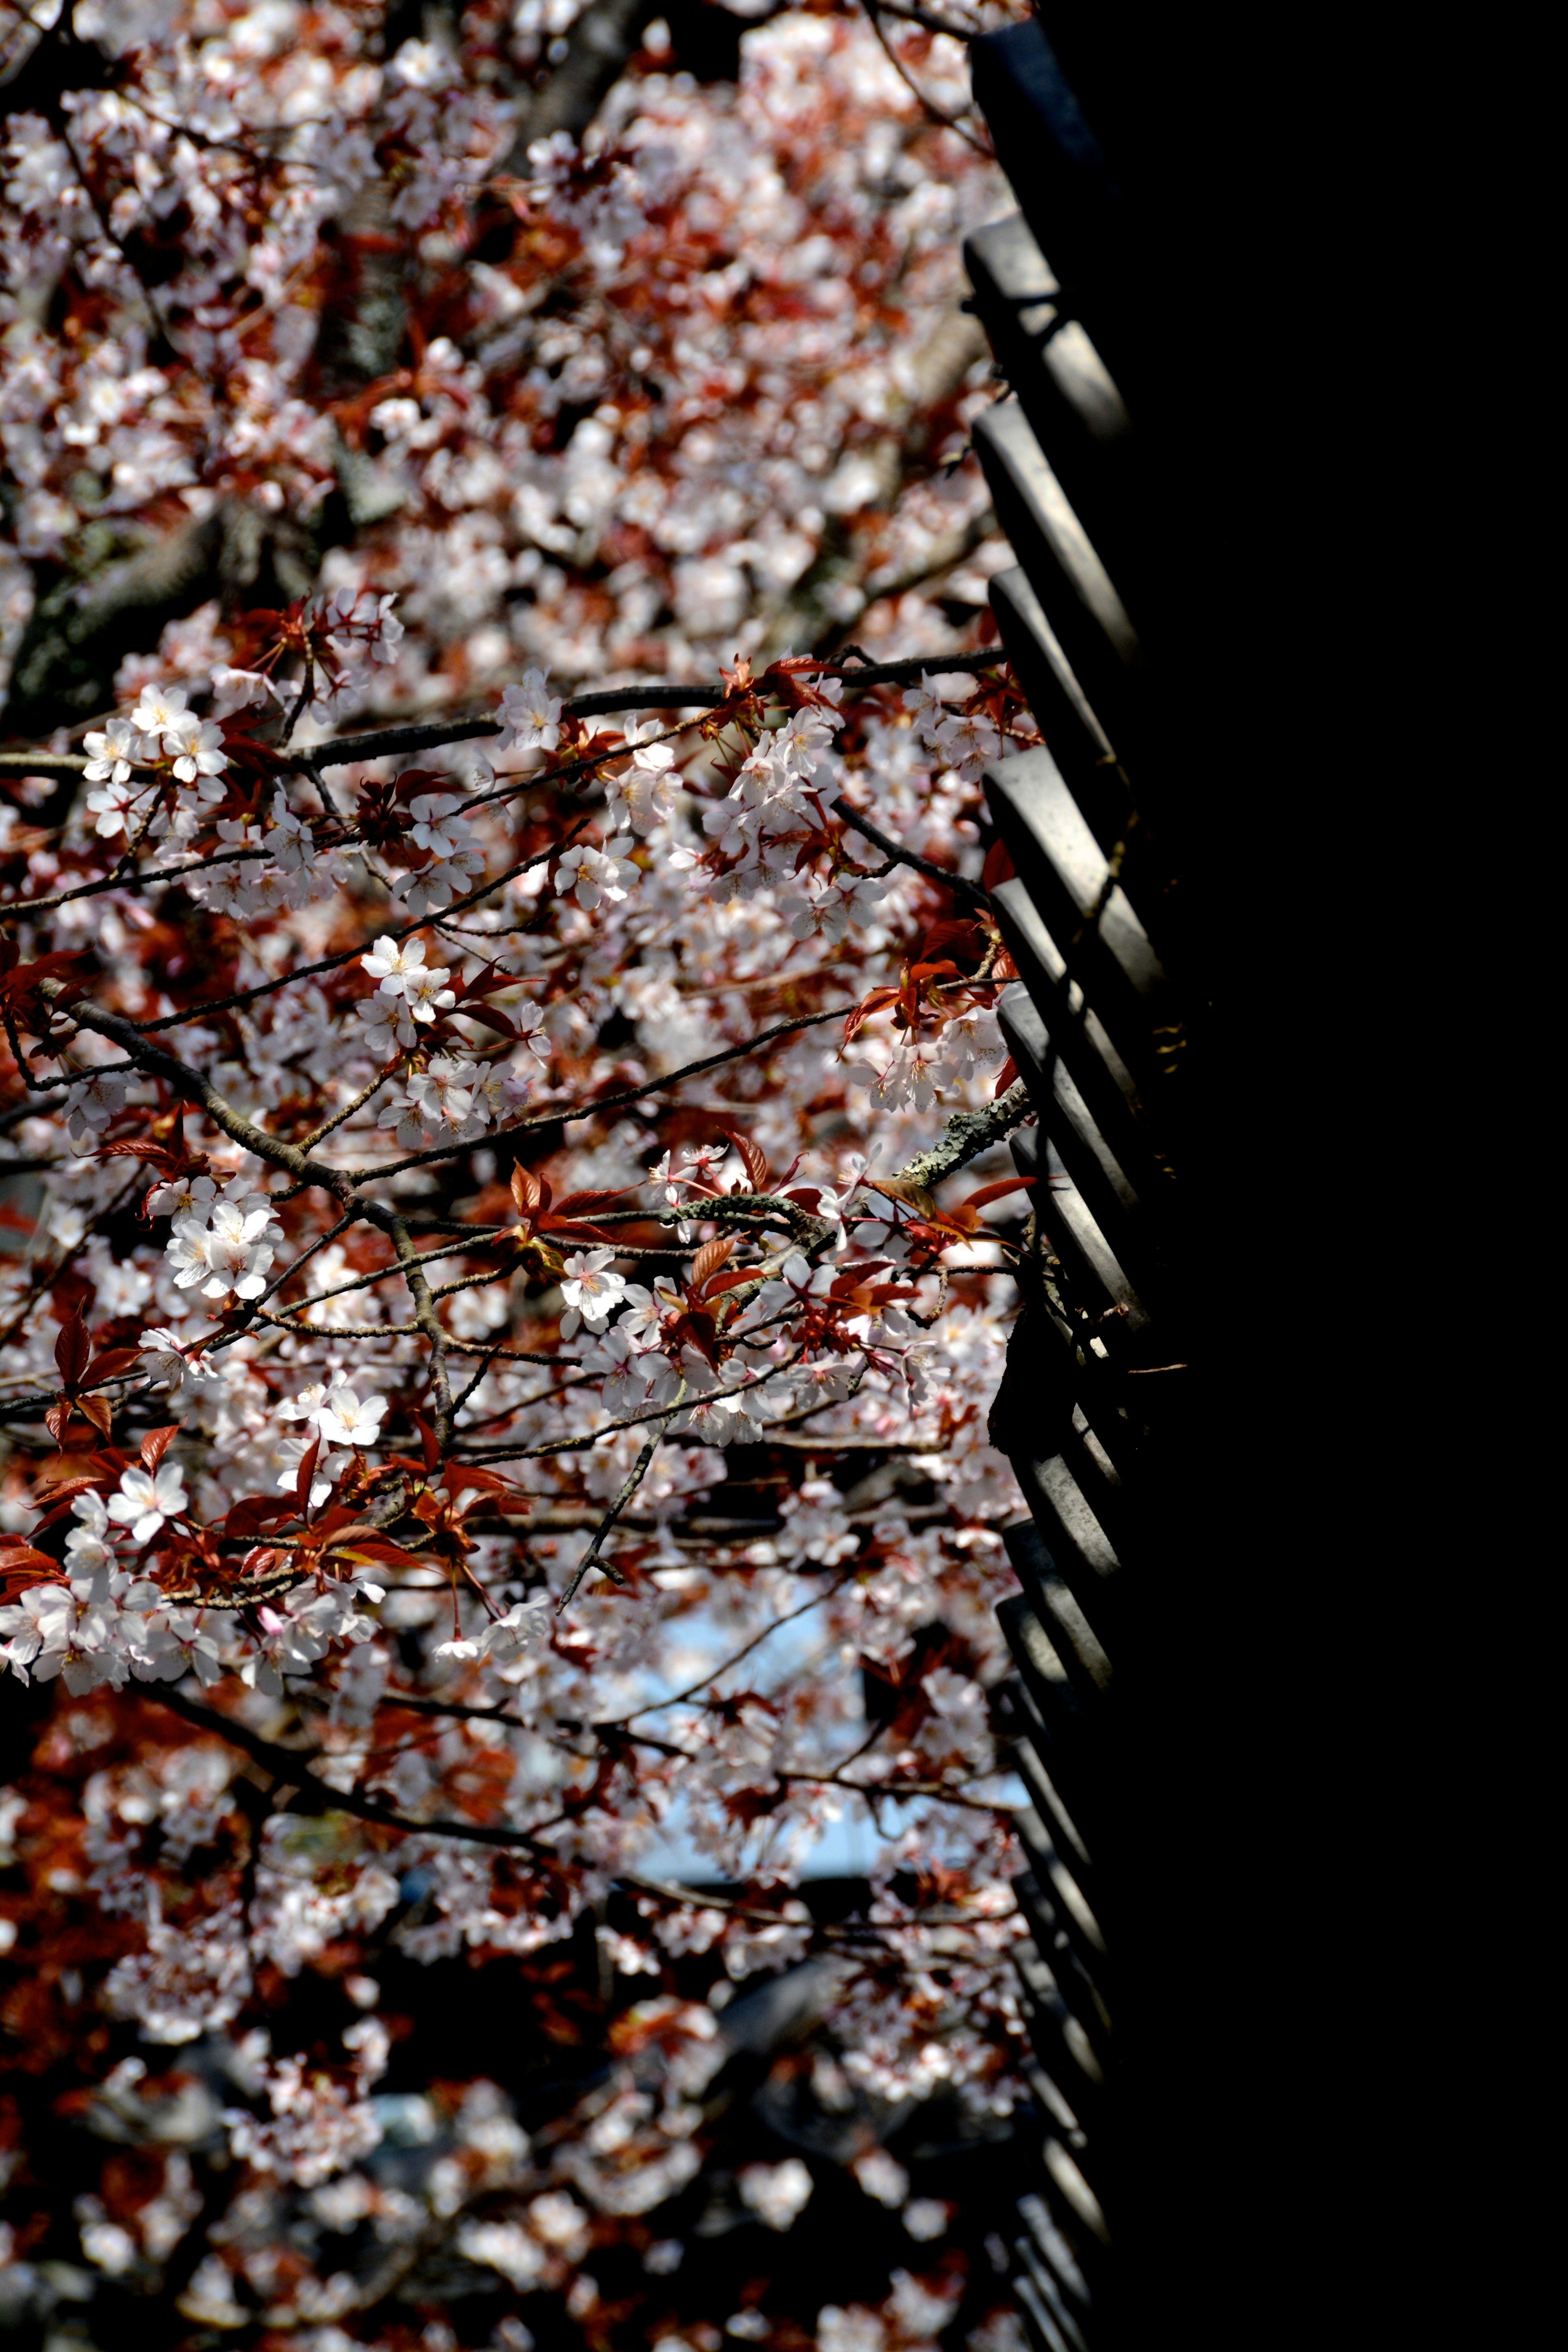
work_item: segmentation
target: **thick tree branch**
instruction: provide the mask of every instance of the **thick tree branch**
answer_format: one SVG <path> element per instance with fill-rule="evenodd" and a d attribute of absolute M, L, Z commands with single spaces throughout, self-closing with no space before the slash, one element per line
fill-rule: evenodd
<path fill-rule="evenodd" d="M 899 1181 L 928 1191 L 982 1154 L 1035 1115 L 1024 1081 L 1019 1078 L 998 1098 L 978 1112 L 959 1112 L 949 1118 L 942 1140 L 907 1163 L 897 1174 Z"/>

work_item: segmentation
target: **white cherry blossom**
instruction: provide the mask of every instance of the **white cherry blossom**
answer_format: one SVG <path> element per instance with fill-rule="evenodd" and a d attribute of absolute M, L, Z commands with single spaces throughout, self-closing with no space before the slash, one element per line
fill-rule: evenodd
<path fill-rule="evenodd" d="M 133 1542 L 147 1544 L 169 1519 L 184 1512 L 186 1506 L 182 1466 L 164 1459 L 154 1475 L 134 1465 L 122 1473 L 117 1492 L 107 1504 L 107 1517 L 128 1527 Z"/>
<path fill-rule="evenodd" d="M 221 1381 L 219 1367 L 201 1352 L 185 1353 L 186 1344 L 166 1328 L 143 1330 L 140 1336 L 143 1370 L 155 1385 L 163 1387 L 175 1396 L 187 1389 L 195 1393 Z"/>
<path fill-rule="evenodd" d="M 201 799 L 217 803 L 225 796 L 225 788 L 216 782 L 228 767 L 221 730 L 215 722 L 199 720 L 195 714 L 187 714 L 184 724 L 170 730 L 164 740 L 166 747 L 173 740 L 180 747 L 174 761 L 174 774 L 184 782 L 197 784 Z"/>
<path fill-rule="evenodd" d="M 369 1395 L 362 1399 L 344 1385 L 332 1388 L 314 1416 L 323 1436 L 330 1444 L 362 1448 L 377 1444 L 382 1423 L 387 1410 L 387 1401 L 384 1396 Z"/>
<path fill-rule="evenodd" d="M 360 957 L 362 966 L 378 983 L 380 993 L 400 996 L 406 979 L 419 971 L 424 967 L 426 951 L 425 942 L 416 937 L 399 941 L 384 935 L 377 939 L 374 950 Z"/>
<path fill-rule="evenodd" d="M 614 1310 L 626 1293 L 626 1280 L 612 1268 L 613 1249 L 598 1248 L 567 1257 L 560 1290 L 569 1311 L 562 1318 L 562 1338 L 571 1339 L 582 1324 L 592 1331 L 602 1330 Z"/>
<path fill-rule="evenodd" d="M 275 1254 L 268 1234 L 276 1230 L 266 1208 L 246 1213 L 236 1204 L 221 1201 L 214 1210 L 211 1225 L 202 1238 L 201 1245 L 209 1277 L 202 1286 L 204 1297 L 219 1299 L 231 1293 L 242 1299 L 258 1298 L 267 1287 L 266 1274 Z M 187 1228 L 193 1220 L 177 1220 L 180 1228 Z M 175 1277 L 181 1286 L 187 1286 L 184 1276 Z"/>
<path fill-rule="evenodd" d="M 457 1003 L 456 993 L 445 985 L 450 976 L 449 971 L 440 967 L 428 967 L 405 975 L 401 982 L 401 993 L 411 1018 L 417 1023 L 430 1024 Z"/>
<path fill-rule="evenodd" d="M 472 827 L 457 813 L 462 806 L 460 796 L 454 794 L 427 794 L 416 797 L 411 804 L 410 838 L 438 858 L 448 859 L 475 846 Z"/>
<path fill-rule="evenodd" d="M 127 719 L 111 718 L 101 730 L 89 730 L 82 739 L 88 757 L 82 772 L 85 782 L 92 784 L 124 785 L 131 778 L 132 763 L 146 757 L 142 737 Z M 95 804 L 89 795 L 89 806 Z"/>
<path fill-rule="evenodd" d="M 165 754 L 173 758 L 182 755 L 185 732 L 193 719 L 187 709 L 187 693 L 181 688 L 146 687 L 131 714 L 131 725 L 142 734 L 161 742 Z"/>

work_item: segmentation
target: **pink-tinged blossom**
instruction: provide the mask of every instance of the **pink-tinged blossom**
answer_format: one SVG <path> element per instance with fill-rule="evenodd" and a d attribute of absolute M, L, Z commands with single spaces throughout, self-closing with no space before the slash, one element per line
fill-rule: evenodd
<path fill-rule="evenodd" d="M 272 680 L 264 674 L 220 663 L 213 668 L 211 675 L 216 716 L 219 719 L 271 700 L 281 706 L 284 698 Z"/>
<path fill-rule="evenodd" d="M 475 1118 L 475 1099 L 479 1073 L 476 1064 L 451 1056 L 437 1056 L 422 1071 L 414 1071 L 407 1079 L 407 1102 L 396 1127 L 399 1141 L 415 1150 L 427 1139 L 445 1131 L 458 1136 L 482 1131 L 482 1120 Z"/>
<path fill-rule="evenodd" d="M 285 794 L 279 790 L 273 794 L 271 821 L 264 840 L 264 846 L 279 867 L 287 873 L 311 875 L 320 857 L 310 824 L 290 810 Z"/>
<path fill-rule="evenodd" d="M 977 780 L 986 761 L 998 756 L 1001 742 L 994 726 L 976 715 L 955 713 L 944 719 L 935 731 L 933 749 L 965 782 Z"/>
<path fill-rule="evenodd" d="M 474 1115 L 490 1127 L 504 1127 L 526 1102 L 531 1090 L 532 1074 L 511 1066 L 491 1064 L 482 1070 L 474 1087 Z"/>
<path fill-rule="evenodd" d="M 170 1178 L 153 1186 L 146 1196 L 145 1210 L 149 1217 L 176 1217 L 193 1215 L 205 1219 L 219 1192 L 219 1182 L 211 1176 L 199 1174 Z"/>
<path fill-rule="evenodd" d="M 305 1420 L 317 1426 L 320 1415 L 327 1404 L 329 1391 L 325 1381 L 307 1384 L 291 1399 L 278 1403 L 274 1409 L 274 1418 L 285 1422 Z"/>
<path fill-rule="evenodd" d="M 889 896 L 886 883 L 875 877 L 862 877 L 850 883 L 835 886 L 815 881 L 809 886 L 806 901 L 791 919 L 790 927 L 795 937 L 802 940 L 819 935 L 831 944 L 843 939 L 851 921 L 874 920 L 876 908 Z"/>
<path fill-rule="evenodd" d="M 625 898 L 638 878 L 637 869 L 625 855 L 632 846 L 629 837 L 620 836 L 607 843 L 603 852 L 583 845 L 567 850 L 558 859 L 556 873 L 557 887 L 563 896 L 571 895 L 584 911 L 592 911 L 603 903 L 615 904 Z"/>
<path fill-rule="evenodd" d="M 357 1001 L 352 1009 L 362 1028 L 354 1043 L 363 1047 L 377 1064 L 385 1063 L 395 1054 L 413 1048 L 418 1038 L 413 1017 L 400 992 L 395 997 L 378 993 Z"/>
<path fill-rule="evenodd" d="M 548 694 L 545 675 L 537 669 L 527 670 L 520 686 L 509 686 L 503 693 L 500 712 L 506 731 L 501 738 L 502 748 L 553 751 L 560 742 L 561 699 Z"/>
<path fill-rule="evenodd" d="M 65 1108 L 70 1139 L 81 1150 L 91 1150 L 103 1131 L 125 1106 L 130 1083 L 123 1077 L 110 1075 L 79 1082 L 67 1092 Z"/>
<path fill-rule="evenodd" d="M 130 835 L 153 807 L 157 787 L 114 780 L 98 786 L 87 795 L 86 806 L 95 818 L 94 831 L 102 838 L 110 839 L 121 834 Z"/>
<path fill-rule="evenodd" d="M 471 887 L 473 877 L 484 872 L 484 854 L 477 847 L 462 847 L 414 873 L 398 887 L 416 920 L 449 907 L 453 899 Z M 445 822 L 449 829 L 457 821 L 447 817 Z"/>
<path fill-rule="evenodd" d="M 910 713 L 914 730 L 921 742 L 928 748 L 934 747 L 938 740 L 939 731 L 947 716 L 946 709 L 928 674 L 922 671 L 919 683 L 905 691 L 902 698 L 903 708 Z"/>
<path fill-rule="evenodd" d="M 641 730 L 628 729 L 626 740 L 631 748 L 631 763 L 610 779 L 606 793 L 606 819 L 616 830 L 623 826 L 642 836 L 668 821 L 673 812 L 679 777 L 675 769 L 675 755 L 668 742 L 641 740 Z"/>
<path fill-rule="evenodd" d="M 520 1031 L 521 1046 L 541 1064 L 547 1066 L 552 1057 L 552 1040 L 542 1025 L 543 1016 L 538 1005 L 531 1003 L 518 1006 L 509 1015 L 515 1028 Z"/>
<path fill-rule="evenodd" d="M 419 795 L 412 801 L 410 836 L 415 843 L 438 858 L 449 859 L 474 847 L 475 838 L 471 826 L 457 812 L 462 807 L 460 797 L 455 794 Z"/>
<path fill-rule="evenodd" d="M 70 1509 L 80 1524 L 65 1538 L 66 1565 L 70 1579 L 104 1577 L 114 1564 L 113 1533 L 101 1496 L 91 1492 L 74 1497 Z M 103 1598 L 107 1587 L 94 1591 L 93 1598 Z"/>

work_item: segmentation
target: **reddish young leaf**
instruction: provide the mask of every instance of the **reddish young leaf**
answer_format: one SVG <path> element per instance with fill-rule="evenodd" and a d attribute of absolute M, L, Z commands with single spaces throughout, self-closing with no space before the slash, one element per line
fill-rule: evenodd
<path fill-rule="evenodd" d="M 205 1172 L 209 1165 L 207 1155 L 173 1150 L 157 1143 L 140 1139 L 116 1140 L 100 1147 L 96 1157 L 130 1157 L 143 1160 L 165 1177 Z"/>
<path fill-rule="evenodd" d="M 701 1308 L 694 1308 L 677 1318 L 670 1328 L 669 1343 L 673 1349 L 684 1344 L 693 1345 L 710 1363 L 715 1358 L 716 1327 L 713 1316 Z"/>
<path fill-rule="evenodd" d="M 68 1401 L 61 1399 L 46 1409 L 44 1417 L 46 1427 L 58 1448 L 61 1445 L 63 1430 L 70 1416 L 71 1406 Z"/>
<path fill-rule="evenodd" d="M 81 994 L 98 961 L 89 950 L 51 952 L 28 964 L 15 964 L 0 980 L 0 999 L 25 1029 L 39 1036 L 47 1036 L 51 1015 Z M 61 993 L 47 1003 L 37 992 L 45 979 L 58 979 L 66 983 Z"/>
<path fill-rule="evenodd" d="M 26 1537 L 15 1534 L 0 1535 L 0 1567 L 8 1572 L 16 1568 L 40 1568 L 51 1570 L 58 1570 L 60 1563 L 37 1549 Z"/>
<path fill-rule="evenodd" d="M 237 1540 L 247 1540 L 272 1523 L 297 1516 L 292 1500 L 273 1496 L 248 1496 L 240 1498 L 230 1508 L 222 1524 L 223 1533 Z"/>
<path fill-rule="evenodd" d="M 75 1410 L 87 1419 L 107 1438 L 111 1433 L 112 1407 L 109 1400 L 100 1395 L 83 1395 L 75 1400 Z"/>
<path fill-rule="evenodd" d="M 171 1443 L 179 1433 L 180 1423 L 163 1426 L 147 1433 L 142 1440 L 141 1455 L 142 1464 L 149 1473 L 155 1474 Z"/>
<path fill-rule="evenodd" d="M 742 1286 L 756 1276 L 757 1269 L 754 1265 L 727 1268 L 711 1276 L 705 1286 L 702 1296 L 709 1300 L 713 1300 L 731 1289 Z"/>
<path fill-rule="evenodd" d="M 934 1210 L 934 1201 L 929 1190 L 890 1175 L 887 1178 L 870 1177 L 862 1180 L 868 1187 L 896 1202 L 916 1208 L 922 1215 L 931 1215 Z"/>
<path fill-rule="evenodd" d="M 332 1538 L 328 1548 L 331 1554 L 363 1562 L 413 1568 L 425 1567 L 428 1564 L 376 1532 L 350 1529 Z"/>
<path fill-rule="evenodd" d="M 735 1236 L 718 1236 L 701 1245 L 693 1260 L 689 1284 L 689 1296 L 695 1300 L 703 1297 L 709 1276 L 717 1271 L 732 1252 L 735 1245 Z"/>
<path fill-rule="evenodd" d="M 411 1416 L 420 1438 L 424 1459 L 423 1465 L 426 1475 L 433 1474 L 440 1462 L 440 1448 L 433 1426 L 424 1414 L 415 1411 Z"/>
<path fill-rule="evenodd" d="M 54 1351 L 57 1364 L 67 1390 L 74 1391 L 86 1369 L 91 1351 L 91 1342 L 79 1305 L 61 1323 Z"/>
<path fill-rule="evenodd" d="M 444 1484 L 454 1497 L 472 1487 L 489 1495 L 512 1497 L 525 1504 L 529 1499 L 501 1475 L 473 1465 L 449 1464 L 444 1474 Z"/>
<path fill-rule="evenodd" d="M 1015 1058 L 1009 1055 L 999 1073 L 993 1090 L 993 1099 L 1000 1099 L 1017 1080 L 1019 1075 Z"/>
<path fill-rule="evenodd" d="M 942 950 L 964 950 L 975 963 L 982 960 L 985 942 L 981 926 L 972 918 L 945 919 L 933 926 L 921 944 L 916 962 L 923 965 Z"/>
<path fill-rule="evenodd" d="M 551 1197 L 549 1183 L 521 1165 L 514 1165 L 510 1174 L 510 1188 L 520 1214 L 526 1219 L 531 1217 L 543 1206 L 548 1206 Z"/>
<path fill-rule="evenodd" d="M 72 1477 L 37 1489 L 34 1499 L 45 1506 L 43 1515 L 36 1524 L 32 1531 L 35 1536 L 69 1513 L 71 1503 L 78 1495 L 90 1491 L 98 1491 L 111 1484 L 118 1473 L 101 1476 L 83 1475 Z"/>
<path fill-rule="evenodd" d="M 961 1205 L 964 1210 L 975 1211 L 1016 1191 L 1034 1187 L 1037 1181 L 1034 1176 L 1016 1176 L 982 1187 L 968 1196 Z"/>
<path fill-rule="evenodd" d="M 44 1581 L 66 1581 L 60 1564 L 45 1555 L 28 1549 L 21 1552 L 0 1553 L 0 1596 L 7 1602 L 15 1600 L 24 1591 Z"/>
<path fill-rule="evenodd" d="M 580 1220 L 584 1215 L 598 1212 L 618 1202 L 626 1200 L 635 1188 L 621 1188 L 617 1190 L 580 1191 L 566 1195 L 554 1203 L 549 1217 L 544 1222 L 548 1226 L 558 1219 Z"/>
<path fill-rule="evenodd" d="M 108 1349 L 94 1358 L 86 1368 L 82 1386 L 91 1386 L 118 1377 L 139 1361 L 142 1351 L 135 1348 Z"/>
<path fill-rule="evenodd" d="M 768 1166 L 765 1155 L 751 1138 L 733 1129 L 721 1129 L 731 1140 L 745 1166 L 753 1191 L 761 1192 L 767 1189 Z"/>
<path fill-rule="evenodd" d="M 881 987 L 873 990 L 850 1011 L 846 1020 L 843 1043 L 847 1045 L 854 1037 L 864 1024 L 875 1012 L 897 1002 L 900 991 L 889 987 Z"/>
<path fill-rule="evenodd" d="M 982 887 L 989 893 L 1005 881 L 1016 877 L 1016 870 L 1011 854 L 1004 841 L 998 838 L 993 845 L 985 858 L 981 877 Z"/>
<path fill-rule="evenodd" d="M 454 1009 L 461 1012 L 465 1018 L 479 1024 L 508 1038 L 516 1040 L 521 1034 L 515 1024 L 495 1008 L 465 1001 Z"/>
<path fill-rule="evenodd" d="M 312 1481 L 321 1444 L 321 1438 L 319 1429 L 315 1439 L 300 1461 L 294 1494 L 295 1506 L 300 1515 L 308 1517 Z"/>

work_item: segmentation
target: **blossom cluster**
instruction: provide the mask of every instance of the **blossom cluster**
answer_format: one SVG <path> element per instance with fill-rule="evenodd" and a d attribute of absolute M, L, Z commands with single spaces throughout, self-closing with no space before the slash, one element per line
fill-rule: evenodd
<path fill-rule="evenodd" d="M 107 65 L 7 125 L 0 436 L 18 494 L 0 614 L 15 710 L 51 709 L 0 781 L 0 1707 L 10 1710 L 0 1822 L 3 2008 L 1 2313 L 48 2328 L 65 2290 L 166 2298 L 163 2336 L 250 2326 L 330 2351 L 403 2338 L 529 2343 L 531 2322 L 713 2352 L 718 2336 L 837 2352 L 1016 2351 L 991 2211 L 899 2118 L 930 2115 L 998 2183 L 1029 2095 L 1009 1953 L 1019 1939 L 1002 1535 L 1023 1504 L 986 1431 L 1030 1239 L 1005 1138 L 1019 1118 L 994 1009 L 1011 966 L 974 887 L 995 878 L 980 774 L 1030 722 L 988 639 L 984 498 L 963 436 L 991 387 L 956 303 L 958 237 L 1006 200 L 994 168 L 937 118 L 964 107 L 962 43 L 844 7 L 784 11 L 744 32 L 738 82 L 696 80 L 655 23 L 587 131 L 512 150 L 576 0 L 439 12 L 384 55 L 380 13 L 339 0 L 77 0 L 16 37 L 38 89 L 57 20 Z M 94 600 L 177 560 L 205 584 L 192 607 L 92 672 Z M 1000 1098 L 992 1145 L 929 1184 L 900 1174 Z M 739 2252 L 725 2312 L 681 2258 L 690 2234 Z M 70 2116 L 79 2181 L 47 2194 L 37 2162 Z M 818 2291 L 784 2255 L 820 2231 L 845 2260 Z M 761 2020 L 781 1978 L 803 2023 L 787 2048 Z M 49 633 L 65 609 L 83 654 L 64 686 Z M 819 1881 L 859 1887 L 847 1921 L 816 1898 Z M 869 659 L 910 657 L 893 683 L 857 684 Z"/>

